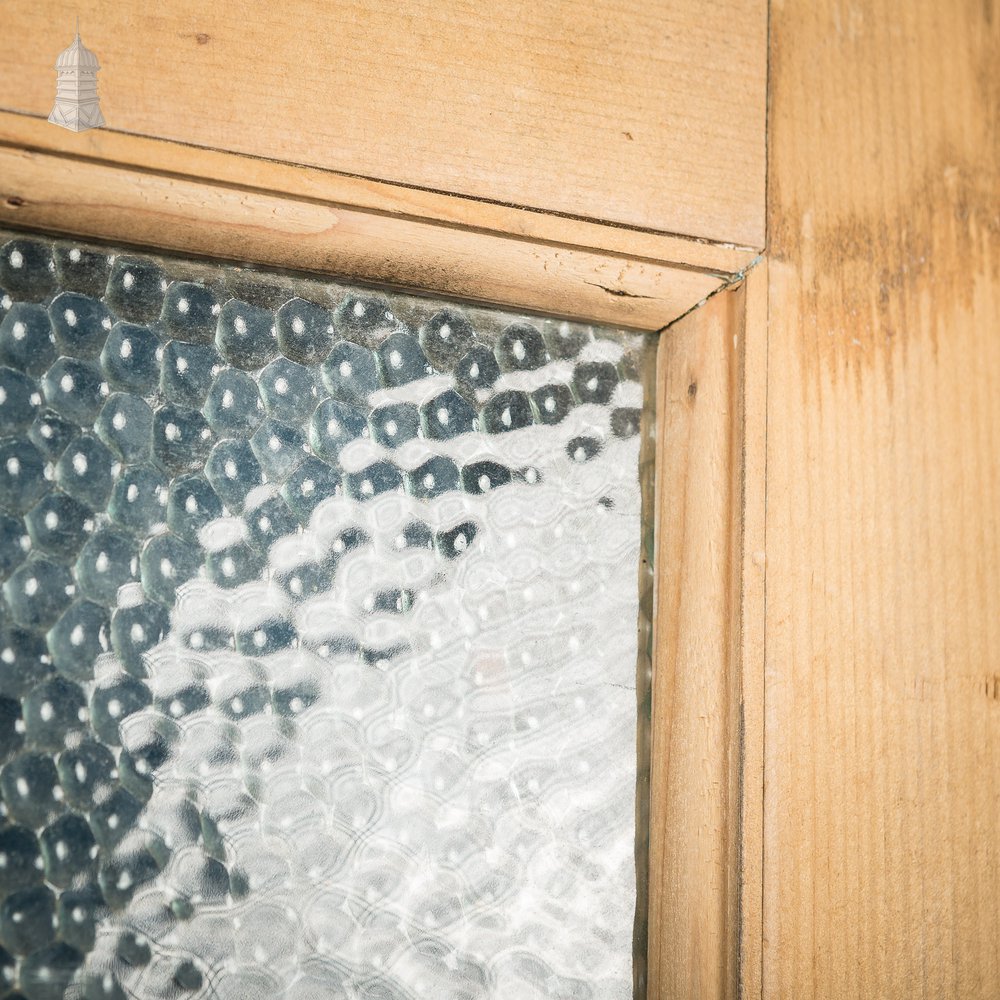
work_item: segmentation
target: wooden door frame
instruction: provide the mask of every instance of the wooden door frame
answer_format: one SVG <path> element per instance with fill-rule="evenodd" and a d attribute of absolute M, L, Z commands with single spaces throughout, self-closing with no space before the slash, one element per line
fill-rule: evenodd
<path fill-rule="evenodd" d="M 743 245 L 543 211 L 105 128 L 75 135 L 54 127 L 37 114 L 0 108 L 0 226 L 354 279 L 519 310 L 659 332 L 656 400 L 655 547 L 648 923 L 648 1000 L 750 996 L 760 994 L 762 933 L 764 486 L 767 278 L 762 243 Z M 741 39 L 754 59 L 764 60 L 756 39 Z"/>
<path fill-rule="evenodd" d="M 650 1000 L 994 995 L 1000 976 L 1000 839 L 996 646 L 1000 643 L 1000 463 L 996 456 L 1000 367 L 1000 181 L 997 121 L 1000 20 L 994 0 L 942 3 L 731 0 L 620 1 L 606 16 L 639 22 L 653 8 L 660 45 L 648 88 L 584 90 L 598 123 L 563 145 L 563 162 L 600 144 L 588 206 L 573 214 L 549 205 L 363 178 L 321 157 L 300 165 L 265 158 L 274 129 L 243 143 L 244 114 L 227 121 L 229 146 L 205 149 L 203 119 L 175 121 L 160 139 L 147 107 L 130 130 L 67 135 L 47 123 L 51 57 L 15 50 L 1 67 L 0 95 L 0 224 L 426 289 L 445 296 L 661 332 L 659 352 L 649 951 Z M 588 35 L 569 74 L 529 48 L 518 54 L 520 72 L 543 76 L 552 106 L 519 123 L 517 101 L 493 104 L 504 124 L 476 165 L 485 188 L 499 180 L 524 134 L 536 144 L 529 165 L 540 177 L 566 108 L 581 112 L 571 76 L 599 60 L 609 31 L 577 0 L 542 5 L 510 0 L 502 16 L 561 15 L 570 48 L 584 17 Z M 159 60 L 168 82 L 192 65 L 224 87 L 247 49 L 236 3 L 218 35 L 200 34 L 195 0 L 175 0 L 149 29 L 179 61 Z M 615 165 L 627 161 L 646 196 L 625 217 L 602 217 L 593 192 L 622 191 Z M 61 0 L 10 0 L 25 26 L 71 11 Z M 375 13 L 438 16 L 432 0 L 369 1 Z M 685 181 L 735 214 L 685 214 Z M 147 77 L 132 36 L 122 32 L 116 50 L 141 84 Z M 108 25 L 132 17 L 126 5 L 93 0 Z M 650 169 L 671 179 L 658 188 L 634 170 L 640 145 Z M 644 44 L 634 36 L 608 58 L 627 59 Z M 282 79 L 294 38 L 267 79 Z M 478 25 L 456 28 L 475 41 Z"/>

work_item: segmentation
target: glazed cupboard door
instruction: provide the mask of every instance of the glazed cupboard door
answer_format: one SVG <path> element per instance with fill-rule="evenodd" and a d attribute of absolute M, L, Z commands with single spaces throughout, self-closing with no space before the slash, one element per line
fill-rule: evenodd
<path fill-rule="evenodd" d="M 173 0 L 154 9 L 7 0 L 0 82 L 0 717 L 0 993 L 32 1000 L 177 997 L 562 999 L 988 997 L 997 995 L 1000 793 L 997 776 L 998 413 L 998 15 L 988 1 L 948 5 L 740 0 L 482 5 L 295 0 L 276 11 Z"/>
<path fill-rule="evenodd" d="M 0 780 L 22 874 L 5 889 L 0 937 L 10 987 L 32 997 L 557 997 L 666 997 L 681 966 L 715 989 L 733 985 L 733 940 L 716 912 L 723 885 L 675 899 L 660 888 L 703 820 L 666 791 L 652 717 L 666 718 L 665 688 L 653 695 L 654 605 L 660 329 L 738 276 L 763 246 L 764 9 L 760 3 L 600 11 L 567 4 L 494 10 L 298 3 L 294 20 L 256 24 L 238 4 L 212 14 L 178 3 L 147 16 L 96 4 L 56 48 L 59 6 L 11 8 L 20 34 L 47 40 L 0 72 L 3 321 L 0 335 L 5 421 L 4 695 L 14 731 Z M 708 873 L 729 855 L 734 827 L 709 836 L 693 870 Z M 729 91 L 702 91 L 692 58 L 711 51 Z M 714 643 L 701 672 L 722 670 L 723 648 Z M 732 808 L 713 792 L 701 812 Z"/>

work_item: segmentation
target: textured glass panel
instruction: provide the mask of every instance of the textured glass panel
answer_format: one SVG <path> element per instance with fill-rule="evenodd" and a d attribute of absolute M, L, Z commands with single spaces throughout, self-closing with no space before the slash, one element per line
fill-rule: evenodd
<path fill-rule="evenodd" d="M 648 422 L 649 341 L 644 336 L 350 288 L 300 277 L 177 261 L 6 234 L 0 254 L 0 797 L 0 986 L 32 998 L 365 998 L 625 1000 L 643 953 L 644 794 L 645 650 L 641 448 Z"/>

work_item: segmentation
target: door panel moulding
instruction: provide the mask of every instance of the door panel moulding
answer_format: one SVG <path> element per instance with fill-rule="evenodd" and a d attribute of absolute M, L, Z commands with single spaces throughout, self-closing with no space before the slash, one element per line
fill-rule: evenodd
<path fill-rule="evenodd" d="M 736 278 L 756 258 L 757 250 L 722 245 L 348 177 L 325 171 L 99 129 L 68 138 L 41 119 L 0 111 L 0 225 L 127 242 L 136 245 L 327 274 L 455 296 L 474 301 L 647 330 L 663 328 Z"/>

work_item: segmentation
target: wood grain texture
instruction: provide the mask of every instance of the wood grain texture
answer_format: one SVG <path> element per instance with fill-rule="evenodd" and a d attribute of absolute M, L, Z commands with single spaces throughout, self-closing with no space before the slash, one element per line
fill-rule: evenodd
<path fill-rule="evenodd" d="M 664 332 L 658 354 L 657 557 L 651 768 L 649 922 L 649 995 L 652 1000 L 736 998 L 740 978 L 752 978 L 759 963 L 759 856 L 762 711 L 763 564 L 758 556 L 763 543 L 763 418 L 764 362 L 763 284 L 753 273 L 745 286 L 721 293 Z M 740 900 L 743 882 L 757 886 L 758 904 Z M 758 957 L 743 960 L 741 938 L 748 933 Z M 750 852 L 740 843 L 740 829 L 750 830 Z"/>
<path fill-rule="evenodd" d="M 105 127 L 77 134 L 50 125 L 45 119 L 0 110 L 0 145 L 91 161 L 298 199 L 306 199 L 343 209 L 521 239 L 527 242 L 579 249 L 607 255 L 683 266 L 727 276 L 744 270 L 758 254 L 756 250 L 596 222 L 341 174 L 327 170 L 187 145 L 171 141 L 117 132 Z"/>
<path fill-rule="evenodd" d="M 233 0 L 207 6 L 195 0 L 171 0 L 152 7 L 93 0 L 82 7 L 64 0 L 4 0 L 3 19 L 8 45 L 0 65 L 0 108 L 45 118 L 53 100 L 55 57 L 70 42 L 77 13 L 84 41 L 100 58 L 99 91 L 110 129 L 321 168 L 345 174 L 588 220 L 760 249 L 764 233 L 766 0 L 621 0 L 595 5 L 586 0 L 482 4 L 467 0 L 442 5 L 428 0 L 292 0 L 274 8 Z"/>
<path fill-rule="evenodd" d="M 809 4 L 773 0 L 770 52 L 766 651 L 763 997 L 770 998 L 944 997 L 980 998 L 1000 996 L 1000 698 L 1000 262 L 1000 10 L 990 0 L 958 3 L 820 0 Z"/>
<path fill-rule="evenodd" d="M 466 299 L 645 329 L 657 329 L 691 308 L 719 287 L 723 279 L 713 274 L 570 247 L 552 245 L 335 206 L 326 203 L 107 164 L 0 146 L 0 224 L 94 237 L 136 245 L 318 272 L 425 290 Z"/>

